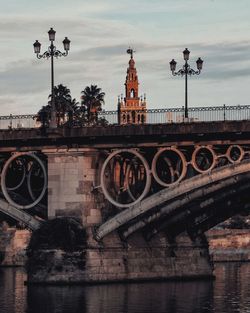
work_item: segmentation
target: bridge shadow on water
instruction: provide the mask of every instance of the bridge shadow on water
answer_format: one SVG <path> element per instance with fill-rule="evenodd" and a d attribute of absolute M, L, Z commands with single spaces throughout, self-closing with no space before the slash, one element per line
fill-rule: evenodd
<path fill-rule="evenodd" d="M 207 312 L 203 310 L 207 308 L 213 297 L 213 283 L 208 281 L 204 282 L 180 282 L 156 283 L 124 284 L 119 284 L 92 286 L 78 287 L 74 286 L 70 287 L 33 287 L 28 289 L 28 308 L 27 313 L 63 312 L 64 313 L 76 312 L 89 313 L 119 312 L 126 313 L 158 313 L 169 312 L 173 313 L 178 312 Z"/>
<path fill-rule="evenodd" d="M 22 269 L 8 268 L 0 269 L 0 290 L 1 294 L 0 303 L 0 313 L 78 313 L 161 313 L 165 312 L 176 313 L 221 312 L 219 313 L 249 312 L 250 308 L 250 263 L 233 263 L 223 264 L 217 264 L 215 271 L 216 277 L 215 281 L 164 282 L 133 283 L 129 284 L 113 284 L 85 286 L 24 286 L 24 282 L 26 275 Z"/>

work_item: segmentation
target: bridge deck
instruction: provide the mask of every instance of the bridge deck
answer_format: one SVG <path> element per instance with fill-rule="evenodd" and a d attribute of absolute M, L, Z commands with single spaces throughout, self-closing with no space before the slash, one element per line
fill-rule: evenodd
<path fill-rule="evenodd" d="M 250 121 L 244 121 L 204 122 L 164 124 L 130 125 L 123 126 L 115 125 L 111 125 L 104 127 L 99 126 L 76 128 L 59 128 L 55 130 L 46 129 L 44 130 L 35 128 L 31 129 L 7 130 L 0 130 L 0 151 L 22 151 L 37 150 L 48 147 L 63 147 L 67 148 L 90 147 L 97 148 L 114 147 L 143 146 L 178 145 L 182 145 L 199 142 L 200 143 L 223 144 L 235 142 L 240 143 L 249 143 L 250 139 Z"/>

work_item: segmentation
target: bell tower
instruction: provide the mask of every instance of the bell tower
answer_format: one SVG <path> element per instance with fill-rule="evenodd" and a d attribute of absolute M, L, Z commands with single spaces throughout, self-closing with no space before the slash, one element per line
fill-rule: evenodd
<path fill-rule="evenodd" d="M 139 84 L 138 80 L 137 71 L 135 67 L 135 62 L 133 57 L 134 51 L 130 47 L 127 51 L 128 54 L 130 54 L 129 67 L 127 68 L 127 72 L 125 84 L 125 97 L 122 95 L 118 97 L 118 120 L 119 124 L 142 124 L 146 122 L 146 95 L 140 97 L 138 96 L 139 88 Z"/>

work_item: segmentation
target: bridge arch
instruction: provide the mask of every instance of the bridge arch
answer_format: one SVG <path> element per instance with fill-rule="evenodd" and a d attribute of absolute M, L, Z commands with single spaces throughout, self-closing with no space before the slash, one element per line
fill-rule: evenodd
<path fill-rule="evenodd" d="M 0 211 L 5 214 L 17 221 L 22 223 L 26 225 L 29 229 L 33 231 L 37 229 L 41 226 L 42 221 L 41 221 L 29 214 L 22 210 L 18 209 L 7 202 L 6 200 L 0 199 Z"/>
<path fill-rule="evenodd" d="M 167 215 L 174 214 L 177 209 L 181 207 L 188 206 L 191 202 L 214 193 L 214 192 L 222 190 L 227 187 L 233 186 L 238 183 L 244 182 L 246 186 L 250 188 L 247 183 L 249 179 L 250 167 L 250 160 L 246 159 L 240 163 L 236 163 L 214 169 L 214 170 L 208 173 L 201 174 L 185 180 L 175 186 L 171 186 L 160 191 L 152 195 L 138 203 L 124 210 L 100 226 L 96 232 L 96 239 L 99 240 L 111 232 L 118 229 L 122 226 L 126 229 L 124 233 L 125 237 L 156 221 L 158 221 Z M 237 193 L 237 190 L 233 190 L 234 194 Z"/>

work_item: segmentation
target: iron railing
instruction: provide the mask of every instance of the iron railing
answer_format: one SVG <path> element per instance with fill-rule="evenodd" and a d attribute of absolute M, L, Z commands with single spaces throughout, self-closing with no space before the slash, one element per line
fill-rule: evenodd
<path fill-rule="evenodd" d="M 224 106 L 206 107 L 192 107 L 188 108 L 188 114 L 189 118 L 187 119 L 184 118 L 185 114 L 184 107 L 180 108 L 160 109 L 149 109 L 145 110 L 146 114 L 146 124 L 154 124 L 161 123 L 159 124 L 171 123 L 194 122 L 202 121 L 206 122 L 211 121 L 241 120 L 250 119 L 250 105 L 238 105 L 232 106 L 222 105 Z M 98 116 L 106 119 L 109 124 L 118 124 L 118 116 L 117 111 L 101 111 Z"/>
<path fill-rule="evenodd" d="M 36 121 L 36 114 L 16 115 L 15 115 L 9 114 L 11 115 L 1 116 L 0 117 L 0 129 L 12 129 L 31 128 L 37 128 L 41 126 L 41 124 L 40 123 Z"/>
<path fill-rule="evenodd" d="M 146 119 L 145 124 L 158 124 L 173 123 L 194 122 L 198 122 L 205 121 L 203 122 L 217 121 L 240 120 L 250 120 L 250 105 L 236 105 L 232 106 L 222 105 L 224 106 L 204 107 L 188 107 L 188 120 L 184 118 L 184 107 L 180 108 L 158 109 L 149 109 L 145 110 L 146 114 Z M 27 114 L 25 115 L 12 115 L 0 116 L 0 129 L 10 129 L 33 128 L 37 128 L 41 126 L 41 122 L 37 122 L 37 114 Z M 118 111 L 106 111 L 104 110 L 98 113 L 98 118 L 104 118 L 108 123 L 108 125 L 118 124 Z M 127 114 L 124 111 L 123 114 Z"/>

